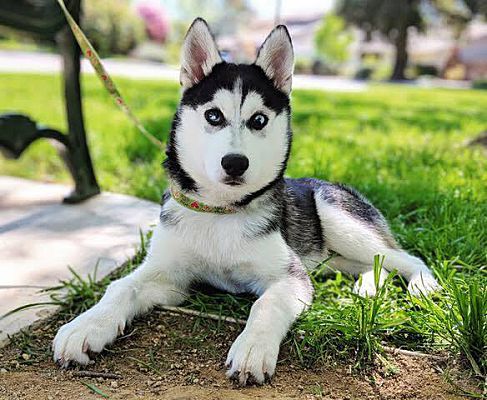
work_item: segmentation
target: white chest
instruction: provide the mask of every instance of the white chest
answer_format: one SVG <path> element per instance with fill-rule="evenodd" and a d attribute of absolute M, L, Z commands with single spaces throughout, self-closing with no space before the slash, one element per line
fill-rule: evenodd
<path fill-rule="evenodd" d="M 290 253 L 284 240 L 279 232 L 263 235 L 253 235 L 265 220 L 264 216 L 257 214 L 240 214 L 219 215 L 195 212 L 181 207 L 171 200 L 164 207 L 171 207 L 174 219 L 178 222 L 165 228 L 172 237 L 171 242 L 178 243 L 178 250 L 186 261 L 188 272 L 197 279 L 204 280 L 224 289 L 238 293 L 244 286 L 246 290 L 258 291 L 260 284 L 277 278 L 287 273 Z"/>

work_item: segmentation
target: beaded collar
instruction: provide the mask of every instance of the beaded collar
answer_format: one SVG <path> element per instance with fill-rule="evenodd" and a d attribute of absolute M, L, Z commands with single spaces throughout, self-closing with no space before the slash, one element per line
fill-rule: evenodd
<path fill-rule="evenodd" d="M 173 187 L 172 186 L 170 191 L 173 199 L 181 205 L 191 210 L 199 212 L 211 213 L 218 214 L 233 214 L 237 212 L 235 208 L 228 206 L 223 207 L 221 206 L 211 206 L 203 203 L 203 202 L 195 200 L 189 197 L 180 191 Z"/>

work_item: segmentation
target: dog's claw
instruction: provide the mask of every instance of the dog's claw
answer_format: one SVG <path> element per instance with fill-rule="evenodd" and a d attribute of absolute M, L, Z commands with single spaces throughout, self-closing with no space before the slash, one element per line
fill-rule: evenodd
<path fill-rule="evenodd" d="M 239 382 L 240 371 L 235 371 L 229 378 L 232 382 L 237 383 Z"/>
<path fill-rule="evenodd" d="M 238 384 L 242 386 L 247 385 L 261 385 L 270 380 L 270 376 L 273 375 L 277 359 L 279 348 L 279 340 L 267 341 L 264 345 L 259 335 L 243 331 L 232 345 L 226 363 L 232 365 L 227 372 L 227 377 L 236 382 L 238 377 Z"/>
<path fill-rule="evenodd" d="M 67 360 L 63 357 L 57 360 L 57 362 L 58 366 L 62 369 L 66 369 L 68 368 L 70 364 L 70 360 Z"/>
<path fill-rule="evenodd" d="M 254 385 L 261 385 L 264 383 L 258 381 L 253 374 L 249 371 L 244 372 L 240 371 L 235 371 L 230 378 L 230 380 L 239 386 Z"/>
<path fill-rule="evenodd" d="M 257 385 L 261 386 L 263 383 L 258 382 L 258 381 L 254 376 L 254 375 L 249 372 L 247 372 L 246 375 L 246 384 L 253 385 Z"/>

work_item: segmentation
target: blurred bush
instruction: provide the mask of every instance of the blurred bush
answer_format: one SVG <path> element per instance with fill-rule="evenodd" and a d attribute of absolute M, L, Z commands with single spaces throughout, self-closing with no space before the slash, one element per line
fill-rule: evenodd
<path fill-rule="evenodd" d="M 371 54 L 367 54 L 362 56 L 360 65 L 353 75 L 354 79 L 363 80 L 375 80 L 379 81 L 388 79 L 391 73 L 391 65 L 388 59 L 380 56 Z"/>
<path fill-rule="evenodd" d="M 0 26 L 0 49 L 5 50 L 11 50 L 34 51 L 39 50 L 39 46 L 36 44 L 41 41 L 39 40 L 36 42 L 34 38 L 25 33 L 21 31 L 12 29 L 4 26 Z M 47 43 L 50 46 L 52 46 L 52 41 Z"/>
<path fill-rule="evenodd" d="M 315 34 L 314 41 L 316 51 L 320 57 L 322 63 L 320 67 L 326 65 L 327 73 L 338 69 L 349 57 L 349 47 L 353 40 L 353 35 L 347 28 L 344 21 L 341 17 L 330 13 L 325 15 Z"/>
<path fill-rule="evenodd" d="M 100 55 L 104 56 L 116 54 L 123 55 L 127 54 L 140 43 L 145 39 L 145 28 L 144 23 L 131 8 L 129 2 L 125 0 L 85 0 L 83 10 L 82 23 L 82 27 L 85 33 L 93 45 Z"/>
<path fill-rule="evenodd" d="M 294 72 L 298 74 L 309 74 L 311 73 L 312 65 L 311 61 L 309 59 L 301 58 L 297 58 L 295 62 L 294 68 Z"/>
<path fill-rule="evenodd" d="M 423 64 L 419 64 L 415 65 L 415 72 L 416 76 L 426 76 L 424 75 L 431 76 L 435 76 L 435 77 L 439 76 L 439 72 L 437 67 L 433 65 Z"/>
<path fill-rule="evenodd" d="M 354 79 L 361 80 L 367 80 L 371 79 L 372 75 L 374 71 L 372 67 L 360 67 L 356 72 L 354 76 Z"/>
<path fill-rule="evenodd" d="M 318 59 L 313 62 L 312 65 L 311 69 L 313 74 L 316 75 L 336 75 L 338 71 L 336 67 L 322 60 Z"/>
<path fill-rule="evenodd" d="M 472 88 L 476 89 L 480 89 L 487 90 L 487 79 L 479 79 L 472 82 Z"/>

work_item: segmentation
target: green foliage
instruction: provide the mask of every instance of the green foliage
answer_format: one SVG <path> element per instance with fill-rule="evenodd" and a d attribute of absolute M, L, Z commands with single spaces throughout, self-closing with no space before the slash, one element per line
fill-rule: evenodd
<path fill-rule="evenodd" d="M 28 328 L 26 329 L 21 329 L 19 332 L 12 336 L 9 335 L 8 339 L 12 346 L 19 350 L 17 360 L 18 364 L 27 365 L 36 363 L 35 359 L 44 357 L 48 355 L 50 349 L 43 344 L 38 336 L 34 335 L 32 331 Z"/>
<path fill-rule="evenodd" d="M 311 60 L 310 60 L 306 58 L 296 58 L 295 60 L 294 69 L 294 73 L 297 74 L 310 74 L 312 69 Z"/>
<path fill-rule="evenodd" d="M 80 382 L 84 385 L 94 393 L 104 398 L 108 398 L 110 397 L 106 394 L 100 389 L 95 385 L 91 383 L 81 381 L 83 382 Z"/>
<path fill-rule="evenodd" d="M 348 59 L 349 55 L 348 49 L 353 40 L 353 36 L 351 32 L 346 29 L 344 20 L 339 16 L 332 14 L 325 14 L 319 27 L 315 34 L 314 41 L 316 50 L 319 55 L 323 57 L 324 61 L 330 66 L 337 67 Z"/>
<path fill-rule="evenodd" d="M 415 66 L 415 72 L 417 76 L 439 76 L 439 71 L 437 67 L 433 65 L 425 64 L 418 64 L 416 65 Z"/>
<path fill-rule="evenodd" d="M 474 89 L 478 89 L 487 90 L 487 79 L 477 79 L 479 80 L 475 80 L 472 84 L 472 86 Z"/>
<path fill-rule="evenodd" d="M 444 263 L 439 271 L 440 281 L 444 291 L 436 300 L 425 296 L 418 298 L 412 298 L 413 303 L 421 308 L 421 312 L 415 313 L 414 323 L 420 325 L 418 329 L 423 331 L 428 330 L 431 335 L 436 336 L 436 341 L 444 342 L 450 349 L 459 352 L 468 362 L 477 376 L 484 376 L 487 372 L 487 291 L 485 270 L 481 270 L 467 279 L 463 276 L 456 274 L 453 268 L 449 268 L 448 263 Z"/>
<path fill-rule="evenodd" d="M 82 28 L 86 35 L 97 51 L 102 56 L 117 54 L 125 55 L 145 38 L 145 29 L 143 21 L 137 16 L 126 0 L 86 0 L 83 4 Z"/>
<path fill-rule="evenodd" d="M 394 273 L 390 274 L 382 286 L 379 286 L 379 278 L 383 261 L 377 255 L 374 266 L 374 273 L 377 292 L 376 297 L 362 297 L 351 292 L 352 282 L 341 274 L 337 273 L 334 279 L 327 279 L 323 282 L 322 270 L 317 270 L 312 273 L 312 278 L 316 292 L 314 301 L 310 310 L 301 317 L 294 331 L 293 339 L 294 349 L 302 362 L 309 366 L 317 362 L 326 362 L 326 359 L 339 357 L 348 361 L 353 360 L 353 365 L 357 368 L 362 368 L 373 363 L 377 354 L 381 352 L 381 341 L 393 332 L 399 330 L 410 320 L 397 297 L 398 288 L 392 285 Z"/>

